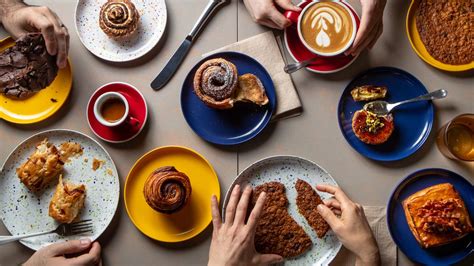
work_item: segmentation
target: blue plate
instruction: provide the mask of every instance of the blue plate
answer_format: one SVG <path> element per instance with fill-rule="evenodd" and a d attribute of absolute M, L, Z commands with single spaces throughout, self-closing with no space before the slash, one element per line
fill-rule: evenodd
<path fill-rule="evenodd" d="M 470 214 L 471 221 L 473 221 L 474 207 L 474 188 L 472 184 L 461 176 L 448 170 L 432 168 L 434 169 L 423 169 L 411 174 L 399 183 L 393 192 L 388 202 L 387 215 L 387 221 L 390 233 L 394 241 L 406 256 L 415 262 L 427 265 L 451 265 L 460 261 L 473 253 L 474 245 L 474 233 L 450 244 L 445 245 L 429 249 L 425 249 L 420 246 L 413 235 L 408 226 L 402 204 L 403 200 L 420 190 L 441 183 L 449 183 L 453 185 L 462 198 Z"/>
<path fill-rule="evenodd" d="M 187 76 L 183 84 L 181 95 L 181 108 L 184 116 L 187 122 L 194 132 L 204 139 L 212 143 L 222 145 L 233 145 L 242 143 L 251 139 L 260 133 L 266 126 L 269 122 L 274 112 L 276 105 L 276 96 L 274 86 L 270 76 L 263 66 L 254 59 L 244 54 L 235 52 L 221 52 L 209 56 L 197 63 Z M 223 58 L 233 63 L 237 68 L 239 75 L 251 73 L 257 76 L 264 85 L 269 102 L 266 106 L 260 107 L 256 105 L 247 103 L 237 103 L 232 109 L 224 110 L 213 109 L 205 105 L 195 94 L 193 90 L 193 81 L 196 70 L 202 63 L 213 58 Z"/>
<path fill-rule="evenodd" d="M 361 154 L 371 159 L 381 161 L 393 161 L 400 160 L 409 156 L 416 152 L 426 141 L 431 131 L 433 122 L 434 113 L 432 103 L 427 101 L 408 104 L 399 107 L 393 112 L 395 129 L 387 142 L 379 145 L 369 145 L 364 143 L 357 138 L 353 132 L 352 127 L 352 118 L 354 113 L 362 108 L 366 102 L 355 102 L 350 93 L 356 86 L 367 85 L 374 85 L 385 86 L 389 89 L 385 100 L 389 102 L 395 102 L 408 99 L 428 93 L 426 89 L 422 83 L 412 75 L 400 69 L 389 67 L 377 67 L 369 70 L 359 75 L 353 80 L 349 84 L 345 89 L 341 97 L 338 107 L 338 117 L 340 128 L 344 136 L 351 146 Z"/>

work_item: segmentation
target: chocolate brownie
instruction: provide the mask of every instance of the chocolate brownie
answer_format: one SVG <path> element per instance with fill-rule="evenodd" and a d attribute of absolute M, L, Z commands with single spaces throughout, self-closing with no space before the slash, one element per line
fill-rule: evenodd
<path fill-rule="evenodd" d="M 316 232 L 319 238 L 323 238 L 329 229 L 329 225 L 327 223 L 317 211 L 317 206 L 320 204 L 324 204 L 317 192 L 306 182 L 300 179 L 298 179 L 295 186 L 297 193 L 296 203 L 299 211 L 306 219 L 308 223 Z"/>
<path fill-rule="evenodd" d="M 55 78 L 58 72 L 58 68 L 56 65 L 56 56 L 52 56 L 48 54 L 43 37 L 40 33 L 31 33 L 25 35 L 16 41 L 16 44 L 0 53 L 0 92 L 11 98 L 23 99 L 38 91 L 43 89 L 51 84 Z"/>
<path fill-rule="evenodd" d="M 287 258 L 294 257 L 303 254 L 311 248 L 312 242 L 301 226 L 289 215 L 287 208 L 288 204 L 288 200 L 285 193 L 285 189 L 284 185 L 278 182 L 269 182 L 256 187 L 253 194 L 252 201 L 254 206 L 260 193 L 264 191 L 267 195 L 266 201 L 264 205 L 263 210 L 257 225 L 255 239 L 255 246 L 257 251 L 263 254 L 277 254 Z"/>

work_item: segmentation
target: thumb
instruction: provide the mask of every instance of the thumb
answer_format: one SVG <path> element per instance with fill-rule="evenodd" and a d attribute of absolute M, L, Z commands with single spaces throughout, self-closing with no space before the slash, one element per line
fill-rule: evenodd
<path fill-rule="evenodd" d="M 279 6 L 285 10 L 296 11 L 301 11 L 301 8 L 293 4 L 291 0 L 277 0 L 276 2 Z"/>
<path fill-rule="evenodd" d="M 322 217 L 329 225 L 332 228 L 334 228 L 336 224 L 340 222 L 338 218 L 336 216 L 328 207 L 323 204 L 319 204 L 317 207 L 317 209 L 319 213 Z"/>
<path fill-rule="evenodd" d="M 259 264 L 264 265 L 269 265 L 278 263 L 283 261 L 284 260 L 282 256 L 275 254 L 260 254 L 258 260 Z"/>
<path fill-rule="evenodd" d="M 68 254 L 78 253 L 85 250 L 91 246 L 91 240 L 89 239 L 83 239 L 79 240 L 73 240 L 65 242 L 57 243 L 50 245 L 46 247 L 53 256 L 63 255 Z"/>

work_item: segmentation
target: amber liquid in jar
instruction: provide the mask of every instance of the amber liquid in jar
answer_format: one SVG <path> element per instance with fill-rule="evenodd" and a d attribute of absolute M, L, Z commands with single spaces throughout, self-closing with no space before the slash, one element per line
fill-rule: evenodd
<path fill-rule="evenodd" d="M 474 161 L 474 115 L 469 114 L 467 115 L 462 115 L 455 118 L 441 129 L 437 139 L 437 143 L 440 150 L 444 155 L 450 158 L 454 159 L 458 159 L 468 161 Z"/>

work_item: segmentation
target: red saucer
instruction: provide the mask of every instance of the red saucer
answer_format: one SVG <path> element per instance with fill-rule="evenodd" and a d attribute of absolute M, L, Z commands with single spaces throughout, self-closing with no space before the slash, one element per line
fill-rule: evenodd
<path fill-rule="evenodd" d="M 121 82 L 113 82 L 104 85 L 95 91 L 89 100 L 86 114 L 89 126 L 95 135 L 105 141 L 113 143 L 119 143 L 129 141 L 138 135 L 142 130 L 146 123 L 148 114 L 147 109 L 147 105 L 144 97 L 140 91 L 133 86 L 129 84 Z M 99 96 L 109 91 L 119 92 L 126 98 L 129 104 L 129 112 L 131 116 L 135 118 L 140 122 L 140 126 L 132 126 L 126 123 L 117 127 L 113 127 L 113 128 L 102 125 L 94 116 L 94 105 Z"/>
<path fill-rule="evenodd" d="M 315 57 L 319 58 L 315 63 L 305 68 L 308 70 L 317 73 L 333 73 L 341 70 L 349 66 L 357 57 L 351 56 L 353 55 L 346 56 L 343 54 L 337 56 L 329 57 L 324 57 L 316 55 L 309 51 L 300 40 L 298 34 L 297 28 L 294 24 L 285 30 L 284 35 L 286 46 L 289 53 L 295 61 L 299 62 Z M 357 28 L 358 28 L 360 23 L 360 19 L 358 15 L 355 11 L 350 5 L 343 1 L 340 1 L 344 4 L 351 10 L 355 17 Z M 306 6 L 313 1 L 304 1 L 297 5 L 302 8 L 306 7 Z"/>

